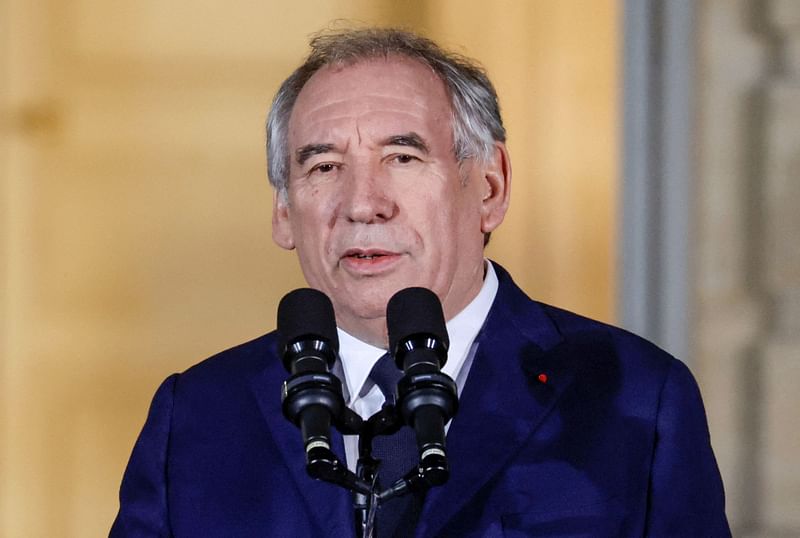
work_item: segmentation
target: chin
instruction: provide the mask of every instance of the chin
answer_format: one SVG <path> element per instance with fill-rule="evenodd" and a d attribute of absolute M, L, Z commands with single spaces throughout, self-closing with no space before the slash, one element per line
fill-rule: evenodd
<path fill-rule="evenodd" d="M 377 287 L 371 286 L 360 286 L 355 288 L 343 289 L 337 296 L 335 302 L 344 309 L 351 312 L 355 317 L 363 319 L 369 319 L 384 318 L 386 314 L 386 307 L 390 298 L 398 291 L 409 286 L 388 286 L 382 285 Z"/>

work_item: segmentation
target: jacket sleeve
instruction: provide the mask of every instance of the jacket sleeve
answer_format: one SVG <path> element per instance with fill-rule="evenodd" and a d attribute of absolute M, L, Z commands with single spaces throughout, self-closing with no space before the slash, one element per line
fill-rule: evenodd
<path fill-rule="evenodd" d="M 110 538 L 148 537 L 167 537 L 171 535 L 168 517 L 166 471 L 166 467 L 175 385 L 179 374 L 173 374 L 164 381 L 155 393 L 145 424 L 135 445 L 124 475 L 120 491 L 120 508 L 110 532 Z"/>
<path fill-rule="evenodd" d="M 647 537 L 680 536 L 727 537 L 731 536 L 725 513 L 723 486 L 717 464 L 712 450 L 705 412 L 699 390 L 692 375 L 683 363 L 673 360 L 662 389 L 657 417 L 655 446 L 651 471 L 648 503 Z"/>

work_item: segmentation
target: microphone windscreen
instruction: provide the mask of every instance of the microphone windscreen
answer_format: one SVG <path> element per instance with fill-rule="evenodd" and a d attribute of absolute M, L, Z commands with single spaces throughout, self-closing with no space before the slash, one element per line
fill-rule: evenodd
<path fill-rule="evenodd" d="M 277 330 L 279 334 L 279 348 L 282 352 L 287 344 L 292 344 L 302 339 L 320 339 L 325 340 L 338 352 L 339 344 L 334 311 L 331 301 L 323 292 L 309 288 L 300 288 L 289 293 L 279 302 L 277 317 Z"/>
<path fill-rule="evenodd" d="M 410 336 L 418 334 L 429 334 L 439 339 L 443 344 L 445 349 L 449 348 L 449 340 L 444 316 L 441 303 L 436 294 L 427 288 L 417 287 L 410 287 L 397 292 L 389 301 L 387 307 L 387 326 L 389 338 L 389 349 L 394 353 L 398 343 Z"/>

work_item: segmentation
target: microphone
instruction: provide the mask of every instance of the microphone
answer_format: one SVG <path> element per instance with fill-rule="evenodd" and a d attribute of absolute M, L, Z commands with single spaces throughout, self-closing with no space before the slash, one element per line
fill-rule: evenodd
<path fill-rule="evenodd" d="M 387 306 L 387 325 L 389 337 L 389 346 L 397 365 L 405 374 L 398 384 L 398 406 L 405 422 L 415 430 L 420 457 L 419 468 L 405 477 L 411 481 L 421 478 L 430 486 L 442 485 L 450 477 L 446 456 L 444 425 L 456 414 L 458 406 L 457 390 L 455 382 L 440 370 L 446 361 L 449 340 L 441 304 L 438 298 L 432 291 L 425 288 L 414 287 L 399 291 L 390 300 Z"/>
<path fill-rule="evenodd" d="M 339 344 L 333 307 L 328 297 L 322 292 L 308 288 L 294 290 L 285 296 L 278 306 L 277 328 L 283 365 L 291 375 L 284 383 L 282 389 L 282 410 L 285 417 L 300 428 L 306 455 L 307 471 L 313 478 L 322 478 L 339 464 L 331 448 L 331 423 L 342 415 L 344 406 L 341 381 L 329 371 L 337 357 Z"/>

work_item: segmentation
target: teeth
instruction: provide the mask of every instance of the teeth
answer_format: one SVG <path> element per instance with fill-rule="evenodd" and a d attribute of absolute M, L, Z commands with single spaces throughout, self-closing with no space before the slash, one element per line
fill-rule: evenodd
<path fill-rule="evenodd" d="M 357 258 L 360 259 L 366 259 L 370 260 L 374 258 L 374 256 L 372 255 L 357 255 Z"/>

